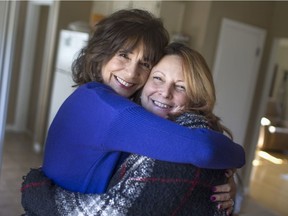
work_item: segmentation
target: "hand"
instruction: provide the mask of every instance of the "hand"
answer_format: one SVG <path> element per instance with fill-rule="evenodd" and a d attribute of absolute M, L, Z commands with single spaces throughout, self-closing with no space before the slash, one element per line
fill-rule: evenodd
<path fill-rule="evenodd" d="M 237 189 L 236 184 L 234 180 L 233 175 L 234 174 L 236 170 L 228 169 L 225 174 L 228 179 L 227 184 L 220 185 L 213 187 L 212 191 L 216 193 L 209 198 L 214 202 L 218 202 L 218 207 L 219 209 L 223 209 L 226 211 L 226 215 L 230 215 L 233 211 L 234 201 L 236 195 L 236 191 Z"/>

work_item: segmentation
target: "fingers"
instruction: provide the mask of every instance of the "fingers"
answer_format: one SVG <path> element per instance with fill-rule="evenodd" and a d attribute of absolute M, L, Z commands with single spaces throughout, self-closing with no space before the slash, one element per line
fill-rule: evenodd
<path fill-rule="evenodd" d="M 229 178 L 228 181 L 228 183 L 230 187 L 230 195 L 232 199 L 235 199 L 236 194 L 237 190 L 237 188 L 236 184 L 234 180 L 234 178 Z"/>
<path fill-rule="evenodd" d="M 232 214 L 233 212 L 233 207 L 231 207 L 226 210 L 226 215 L 228 215 L 228 216 Z"/>
<path fill-rule="evenodd" d="M 225 172 L 225 176 L 228 178 L 234 177 L 233 176 L 236 171 L 236 169 L 227 169 Z"/>
<path fill-rule="evenodd" d="M 219 194 L 213 194 L 210 198 L 211 201 L 216 202 L 225 202 L 225 203 L 230 201 L 231 198 L 230 193 L 223 193 Z"/>
<path fill-rule="evenodd" d="M 233 198 L 235 198 L 236 193 L 237 189 L 236 184 L 234 180 L 233 176 L 236 170 L 237 169 L 228 169 L 230 170 L 226 170 L 225 174 L 227 178 L 227 184 L 220 185 L 216 186 L 213 187 L 212 190 L 215 194 L 214 194 L 210 197 L 211 201 L 216 202 L 218 202 L 217 206 L 220 210 L 221 209 L 225 210 L 226 214 L 226 215 L 230 215 L 233 211 L 233 209 L 234 203 Z"/>
<path fill-rule="evenodd" d="M 228 184 L 226 184 L 215 186 L 212 188 L 213 192 L 218 193 L 229 193 L 231 190 L 231 184 L 229 181 Z M 229 198 L 230 200 L 230 197 Z"/>
<path fill-rule="evenodd" d="M 229 201 L 225 201 L 218 204 L 217 207 L 219 209 L 224 209 L 226 213 L 226 215 L 230 215 L 233 211 L 234 206 L 234 202 L 231 198 Z"/>

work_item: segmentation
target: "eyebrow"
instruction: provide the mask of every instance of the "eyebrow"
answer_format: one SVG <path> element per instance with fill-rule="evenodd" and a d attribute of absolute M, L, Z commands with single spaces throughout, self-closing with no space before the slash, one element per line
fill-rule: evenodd
<path fill-rule="evenodd" d="M 118 50 L 118 52 L 122 52 L 134 54 L 133 53 L 132 51 L 127 49 L 122 48 Z"/>
<path fill-rule="evenodd" d="M 126 53 L 133 54 L 133 50 L 126 48 L 121 48 L 117 51 L 120 52 Z M 141 58 L 141 61 L 147 62 L 152 64 L 152 60 L 148 59 L 150 58 L 146 56 L 146 57 Z M 152 65 L 151 68 L 153 67 Z"/>
<path fill-rule="evenodd" d="M 152 62 L 148 57 L 144 57 L 143 60 L 143 61 L 147 62 L 152 63 Z"/>

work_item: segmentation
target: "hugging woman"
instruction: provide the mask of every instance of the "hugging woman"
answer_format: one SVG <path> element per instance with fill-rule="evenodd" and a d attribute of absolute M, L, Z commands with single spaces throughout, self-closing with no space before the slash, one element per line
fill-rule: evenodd
<path fill-rule="evenodd" d="M 54 119 L 49 131 L 46 143 L 44 161 L 42 170 L 56 185 L 52 184 L 39 170 L 35 170 L 27 176 L 23 184 L 23 206 L 28 215 L 49 215 L 52 211 L 56 211 L 54 215 L 65 215 L 66 210 L 70 213 L 80 214 L 84 207 L 68 201 L 63 194 L 76 194 L 78 198 L 87 196 L 89 200 L 94 200 L 93 205 L 89 205 L 94 212 L 84 212 L 88 215 L 105 215 L 106 210 L 112 211 L 116 209 L 117 215 L 133 215 L 127 211 L 121 212 L 118 207 L 114 208 L 110 201 L 119 195 L 110 192 L 116 185 L 107 191 L 107 187 L 113 174 L 127 157 L 127 152 L 163 161 L 191 164 L 200 168 L 217 169 L 239 168 L 245 164 L 245 157 L 243 148 L 239 145 L 232 142 L 229 138 L 222 134 L 222 127 L 215 123 L 217 118 L 200 111 L 196 114 L 204 115 L 208 121 L 207 126 L 221 131 L 212 130 L 207 128 L 188 129 L 147 111 L 142 107 L 132 102 L 136 95 L 137 91 L 141 89 L 148 78 L 151 69 L 160 59 L 163 51 L 168 42 L 168 37 L 161 22 L 145 11 L 137 10 L 124 10 L 111 15 L 99 23 L 94 34 L 76 60 L 73 68 L 76 82 L 79 86 L 75 91 L 63 104 Z M 43 185 L 47 185 L 50 190 L 46 190 L 46 200 L 52 200 L 58 208 L 52 208 L 47 207 L 45 212 L 37 213 L 37 207 L 33 201 L 40 201 L 37 196 L 44 187 L 30 187 L 33 180 L 36 176 L 40 178 L 46 178 Z M 153 104 L 159 107 L 169 107 L 171 115 L 176 114 L 188 107 L 168 105 L 152 99 Z M 201 109 L 201 102 L 195 97 L 195 103 L 188 106 Z M 142 102 L 144 89 L 141 97 L 142 105 L 146 108 Z M 191 82 L 185 77 L 184 82 Z M 214 106 L 214 103 L 209 105 L 209 109 Z M 186 94 L 188 102 L 189 90 Z M 231 205 L 230 197 L 227 201 Z M 210 202 L 210 196 L 206 199 Z M 71 207 L 68 211 L 65 207 Z M 79 205 L 80 200 L 76 199 Z M 120 206 L 121 202 L 115 205 Z M 144 205 L 148 204 L 140 202 Z"/>

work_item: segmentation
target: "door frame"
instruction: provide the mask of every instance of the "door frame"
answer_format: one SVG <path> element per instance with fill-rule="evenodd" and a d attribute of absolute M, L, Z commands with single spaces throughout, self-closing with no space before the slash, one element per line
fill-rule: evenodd
<path fill-rule="evenodd" d="M 33 77 L 32 71 L 34 63 L 34 55 L 36 50 L 36 46 L 38 29 L 38 25 L 40 14 L 41 6 L 49 6 L 49 11 L 47 23 L 43 53 L 40 83 L 40 87 L 37 99 L 34 133 L 32 135 L 34 151 L 39 152 L 42 146 L 43 132 L 45 129 L 43 126 L 46 120 L 50 84 L 52 75 L 53 63 L 53 57 L 56 40 L 56 34 L 58 21 L 58 17 L 60 5 L 60 1 L 46 0 L 31 0 L 27 2 L 27 9 L 24 34 L 20 68 L 19 77 L 19 83 L 17 93 L 15 115 L 15 122 L 11 125 L 6 126 L 7 130 L 19 132 L 27 132 L 27 120 L 29 108 L 29 101 L 31 89 L 32 75 Z"/>
<path fill-rule="evenodd" d="M 36 114 L 35 117 L 35 125 L 33 137 L 33 147 L 35 152 L 39 152 L 43 150 L 44 146 L 44 140 L 46 133 L 46 128 L 42 125 L 46 125 L 46 121 L 48 113 L 50 88 L 51 78 L 53 74 L 53 67 L 54 67 L 53 63 L 55 50 L 55 46 L 57 38 L 57 33 L 58 21 L 60 6 L 60 1 L 53 1 L 51 0 L 49 6 L 50 6 L 49 11 L 45 42 L 44 53 L 42 63 L 40 83 L 41 89 L 40 87 L 39 91 Z"/>
<path fill-rule="evenodd" d="M 7 112 L 9 93 L 13 61 L 14 48 L 16 41 L 16 31 L 18 22 L 19 6 L 19 1 L 1 1 L 0 16 L 1 16 L 0 21 L 0 173 L 1 175 L 2 159 L 4 143 L 4 139 L 6 126 Z"/>

